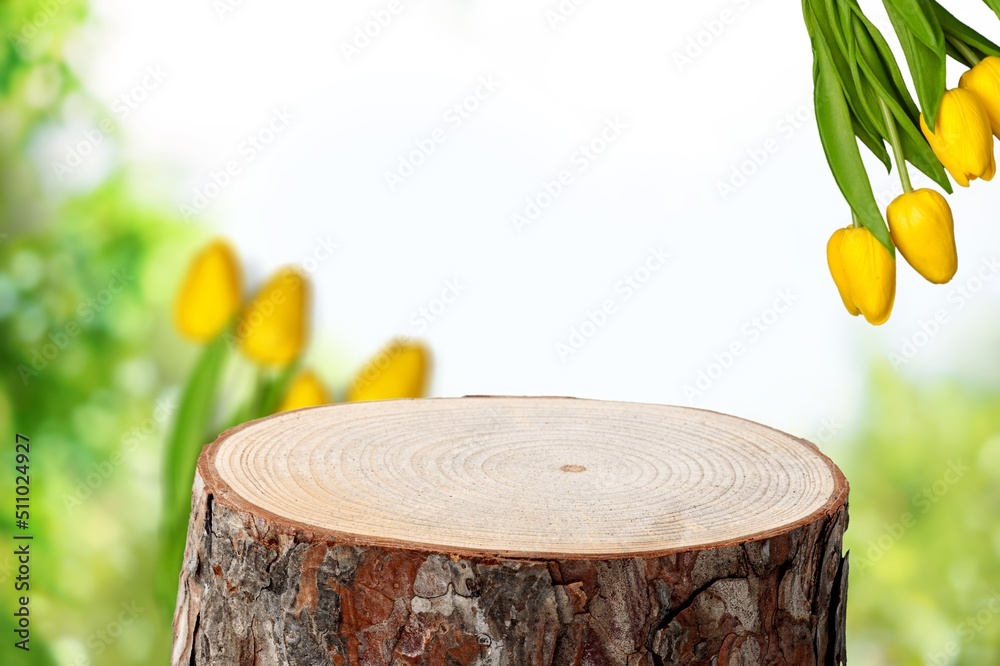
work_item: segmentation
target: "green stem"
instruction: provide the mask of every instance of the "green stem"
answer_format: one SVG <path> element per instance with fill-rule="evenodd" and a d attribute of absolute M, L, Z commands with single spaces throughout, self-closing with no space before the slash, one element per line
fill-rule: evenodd
<path fill-rule="evenodd" d="M 265 394 L 268 386 L 267 375 L 267 371 L 263 368 L 259 366 L 255 368 L 255 378 L 254 382 L 253 395 L 251 399 L 251 409 L 245 420 L 252 420 L 258 418 L 263 406 Z"/>
<path fill-rule="evenodd" d="M 863 225 L 860 220 L 856 213 L 852 210 L 852 226 L 855 228 L 861 228 Z"/>
<path fill-rule="evenodd" d="M 960 40 L 950 35 L 946 35 L 947 41 L 968 60 L 972 67 L 973 66 L 977 65 L 981 60 L 970 47 Z"/>
<path fill-rule="evenodd" d="M 297 360 L 290 363 L 284 368 L 274 373 L 263 394 L 259 407 L 259 412 L 252 418 L 260 418 L 274 413 L 285 394 L 293 378 L 298 373 L 298 362 Z"/>
<path fill-rule="evenodd" d="M 899 176 L 904 192 L 910 192 L 913 190 L 909 176 L 901 141 L 899 136 L 897 124 L 884 100 L 879 96 L 879 103 L 885 121 L 890 142 L 892 146 Z"/>

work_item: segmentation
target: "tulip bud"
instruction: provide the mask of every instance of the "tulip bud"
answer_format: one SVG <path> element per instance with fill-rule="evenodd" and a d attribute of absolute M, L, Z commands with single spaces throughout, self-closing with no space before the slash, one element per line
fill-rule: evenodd
<path fill-rule="evenodd" d="M 402 340 L 394 340 L 374 357 L 359 373 L 350 386 L 347 401 L 385 400 L 403 398 L 419 398 L 425 395 L 429 376 L 430 354 L 426 347 L 419 343 Z"/>
<path fill-rule="evenodd" d="M 840 252 L 843 239 L 848 229 L 839 229 L 831 236 L 827 246 L 827 256 L 829 269 L 845 307 L 852 316 L 856 316 L 861 313 L 854 304 L 849 295 L 847 289 L 848 285 L 846 272 Z"/>
<path fill-rule="evenodd" d="M 214 240 L 195 256 L 182 283 L 175 302 L 174 319 L 177 329 L 187 338 L 200 342 L 207 342 L 216 336 L 231 320 L 240 304 L 242 288 L 241 272 L 234 252 L 230 245 L 222 240 Z"/>
<path fill-rule="evenodd" d="M 262 287 L 242 313 L 236 331 L 242 350 L 247 357 L 263 365 L 285 365 L 297 358 L 305 346 L 308 333 L 308 315 L 309 285 L 301 273 L 293 269 L 286 268 L 281 270 Z"/>
<path fill-rule="evenodd" d="M 922 115 L 920 121 L 922 132 L 939 160 L 960 186 L 968 187 L 970 181 L 979 178 L 991 181 L 996 170 L 990 119 L 984 106 L 977 95 L 962 87 L 945 91 L 942 97 L 934 133 L 929 130 Z"/>
<path fill-rule="evenodd" d="M 853 315 L 862 314 L 868 322 L 874 325 L 880 325 L 887 321 L 892 310 L 895 293 L 895 260 L 884 245 L 880 242 L 865 227 L 848 227 L 835 232 L 828 243 L 827 252 L 830 271 L 846 308 Z"/>
<path fill-rule="evenodd" d="M 993 134 L 1000 139 L 1000 57 L 990 56 L 985 58 L 961 76 L 959 87 L 974 92 L 988 113 Z"/>
<path fill-rule="evenodd" d="M 952 212 L 945 198 L 934 190 L 922 188 L 899 195 L 889 205 L 887 211 L 888 224 L 893 242 L 907 261 L 919 274 L 932 283 L 941 284 L 948 282 L 956 273 L 958 264 Z"/>
<path fill-rule="evenodd" d="M 332 401 L 321 381 L 314 372 L 307 370 L 299 374 L 289 387 L 277 411 L 281 412 L 321 405 L 328 404 Z"/>

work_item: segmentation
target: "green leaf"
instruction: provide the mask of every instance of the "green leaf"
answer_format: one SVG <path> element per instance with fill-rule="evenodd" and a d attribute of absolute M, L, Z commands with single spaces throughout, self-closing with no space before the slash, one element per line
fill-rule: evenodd
<path fill-rule="evenodd" d="M 931 179 L 949 194 L 953 193 L 953 188 L 944 168 L 921 133 L 907 123 L 901 122 L 897 115 L 897 121 L 901 130 L 900 138 L 906 160 Z M 893 111 L 894 117 L 897 111 Z"/>
<path fill-rule="evenodd" d="M 949 40 L 946 46 L 946 52 L 948 56 L 967 67 L 972 67 L 974 63 L 970 62 L 963 53 L 962 53 L 952 45 Z"/>
<path fill-rule="evenodd" d="M 943 34 L 938 20 L 934 14 L 933 8 L 928 0 L 883 0 L 883 3 L 898 34 L 901 26 L 916 39 L 925 45 L 935 49 L 943 47 Z"/>
<path fill-rule="evenodd" d="M 854 119 L 853 124 L 854 131 L 857 136 L 872 153 L 879 159 L 886 168 L 887 172 L 891 172 L 892 166 L 892 162 L 884 142 L 881 138 L 870 133 Z"/>
<path fill-rule="evenodd" d="M 878 105 L 878 95 L 870 80 L 870 63 L 863 63 L 860 57 L 858 60 L 859 82 L 857 86 L 862 107 L 861 111 L 867 116 L 870 122 L 870 126 L 874 128 L 873 134 L 882 138 L 887 136 L 884 120 Z M 865 50 L 864 44 L 861 50 Z"/>
<path fill-rule="evenodd" d="M 856 70 L 855 62 L 856 52 L 856 45 L 854 41 L 853 20 L 854 22 L 853 13 L 848 3 L 833 0 L 836 8 L 839 19 L 839 30 L 844 36 L 844 43 L 846 47 L 844 50 L 844 54 L 852 68 L 852 70 Z"/>
<path fill-rule="evenodd" d="M 873 112 L 870 102 L 871 97 L 866 92 L 867 84 L 857 62 L 858 49 L 854 25 L 855 19 L 852 9 L 847 2 L 836 2 L 839 15 L 840 30 L 843 34 L 843 42 L 846 47 L 844 54 L 851 70 L 851 81 L 841 81 L 845 88 L 853 85 L 852 94 L 846 93 L 847 100 L 855 117 L 855 131 L 859 138 L 883 161 L 887 169 L 891 169 L 891 163 L 883 143 L 877 139 L 880 120 Z"/>
<path fill-rule="evenodd" d="M 883 164 L 890 173 L 892 169 L 892 163 L 883 138 L 887 135 L 881 111 L 877 106 L 877 93 L 858 64 L 855 56 L 854 67 L 858 70 L 856 87 L 860 101 L 858 109 L 852 106 L 855 134 Z M 865 119 L 865 123 L 860 122 L 861 117 Z"/>
<path fill-rule="evenodd" d="M 817 30 L 813 38 L 815 91 L 815 109 L 821 141 L 826 157 L 838 186 L 852 209 L 864 225 L 894 254 L 894 248 L 868 179 L 855 136 L 852 116 L 833 62 L 829 46 Z"/>
<path fill-rule="evenodd" d="M 852 0 L 847 0 L 850 5 L 856 19 L 864 29 L 864 33 L 868 39 L 864 40 L 866 45 L 873 46 L 880 57 L 881 63 L 880 71 L 885 71 L 894 88 L 898 94 L 899 101 L 907 111 L 915 124 L 918 122 L 919 110 L 910 95 L 894 54 L 879 30 L 863 13 L 857 3 Z"/>
<path fill-rule="evenodd" d="M 879 117 L 871 113 L 870 107 L 863 93 L 858 89 L 861 76 L 856 64 L 853 32 L 849 35 L 841 29 L 844 3 L 834 0 L 804 0 L 803 9 L 810 35 L 823 39 L 828 48 L 829 56 L 833 63 L 848 103 L 857 123 L 865 132 L 865 137 L 873 137 L 879 135 Z M 832 46 L 836 43 L 843 44 L 847 50 L 843 51 Z M 881 160 L 881 153 L 876 153 Z"/>
<path fill-rule="evenodd" d="M 858 45 L 854 26 L 856 19 L 853 11 L 847 2 L 838 3 L 843 24 L 847 30 L 844 36 L 844 41 L 848 48 L 847 59 L 851 64 L 856 102 L 847 95 L 847 101 L 854 118 L 854 132 L 865 146 L 885 165 L 886 171 L 892 171 L 892 161 L 881 137 L 885 135 L 881 110 L 877 110 L 871 102 L 878 99 L 858 64 Z"/>
<path fill-rule="evenodd" d="M 858 34 L 859 56 L 858 63 L 871 87 L 869 93 L 865 96 L 870 98 L 873 105 L 878 104 L 879 99 L 884 100 L 897 125 L 905 159 L 933 180 L 948 192 L 952 191 L 950 182 L 942 166 L 926 141 L 912 116 L 912 101 L 907 93 L 901 93 L 897 87 L 898 78 L 891 73 L 892 66 L 885 63 L 874 39 L 865 39 L 866 35 L 873 37 L 867 30 Z M 890 136 L 879 108 L 877 121 L 880 137 L 888 141 Z M 866 30 L 859 23 L 858 30 Z"/>
<path fill-rule="evenodd" d="M 292 381 L 298 372 L 298 362 L 290 364 L 285 368 L 280 371 L 266 384 L 260 403 L 260 411 L 254 417 L 259 418 L 275 413 L 282 399 L 285 395 Z"/>
<path fill-rule="evenodd" d="M 996 44 L 961 21 L 934 0 L 930 0 L 936 15 L 943 29 L 945 34 L 961 41 L 980 54 L 987 55 L 1000 56 L 1000 47 Z M 957 60 L 971 66 L 963 57 L 958 57 Z M 954 50 L 950 47 L 949 54 Z"/>
<path fill-rule="evenodd" d="M 845 38 L 845 33 L 840 22 L 840 10 L 838 0 L 822 0 L 822 7 L 816 7 L 815 10 L 821 10 L 816 13 L 817 25 L 824 34 L 828 44 L 835 53 L 844 54 L 848 51 Z"/>
<path fill-rule="evenodd" d="M 165 443 L 162 486 L 164 491 L 164 500 L 161 508 L 160 543 L 160 559 L 154 584 L 157 596 L 165 613 L 172 614 L 172 604 L 177 585 L 177 577 L 183 554 L 195 466 L 202 447 L 213 438 L 211 427 L 216 397 L 229 350 L 224 334 L 220 334 L 203 349 L 182 392 L 170 434 Z"/>
<path fill-rule="evenodd" d="M 943 30 L 928 0 L 883 0 L 885 6 L 906 58 L 924 117 L 929 127 L 933 130 L 946 82 L 946 50 Z"/>
<path fill-rule="evenodd" d="M 164 473 L 165 509 L 189 502 L 195 464 L 202 447 L 208 443 L 205 439 L 205 433 L 210 431 L 218 387 L 230 348 L 221 334 L 204 348 L 182 392 L 171 432 L 165 444 Z"/>
<path fill-rule="evenodd" d="M 277 409 L 288 388 L 298 371 L 299 363 L 295 361 L 275 373 L 259 368 L 255 368 L 254 385 L 250 394 L 247 398 L 223 423 L 219 430 L 223 431 L 240 424 L 273 414 Z"/>

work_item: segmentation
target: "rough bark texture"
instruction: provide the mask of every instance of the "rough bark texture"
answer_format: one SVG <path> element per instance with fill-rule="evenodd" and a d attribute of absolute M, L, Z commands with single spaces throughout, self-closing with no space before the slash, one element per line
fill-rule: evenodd
<path fill-rule="evenodd" d="M 785 665 L 846 664 L 844 641 L 847 563 L 840 553 L 847 522 L 846 496 L 817 518 L 768 539 L 648 557 L 540 560 L 461 555 L 338 543 L 326 535 L 276 524 L 218 497 L 198 474 L 195 483 L 192 513 L 175 617 L 173 666 L 346 665 L 535 666 Z"/>

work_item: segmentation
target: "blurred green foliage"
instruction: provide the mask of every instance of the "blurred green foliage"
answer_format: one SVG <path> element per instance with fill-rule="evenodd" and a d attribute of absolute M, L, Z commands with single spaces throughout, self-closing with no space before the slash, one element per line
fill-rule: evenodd
<path fill-rule="evenodd" d="M 64 48 L 86 15 L 86 4 L 75 0 L 48 2 L 5 1 L 0 8 L 0 28 L 5 37 L 0 53 L 0 351 L 4 371 L 0 381 L 0 422 L 11 456 L 15 431 L 31 437 L 31 594 L 32 631 L 29 654 L 12 648 L 12 616 L 6 610 L 0 618 L 0 664 L 163 664 L 170 642 L 169 623 L 156 606 L 150 581 L 156 550 L 161 440 L 172 410 L 171 391 L 191 350 L 177 340 L 169 325 L 169 300 L 177 279 L 175 267 L 184 264 L 196 239 L 196 231 L 142 206 L 131 197 L 124 170 L 112 170 L 87 191 L 65 192 L 56 188 L 48 165 L 38 163 L 36 148 L 73 114 L 95 115 L 103 111 L 85 95 L 63 57 Z M 14 609 L 16 564 L 10 547 L 13 511 L 0 512 L 0 598 L 4 609 Z M 14 488 L 12 457 L 5 456 L 0 472 L 0 488 Z"/>
<path fill-rule="evenodd" d="M 169 323 L 170 303 L 182 267 L 200 238 L 194 229 L 135 202 L 124 169 L 113 170 L 88 191 L 71 193 L 54 188 L 48 166 L 33 159 L 35 145 L 68 118 L 66 99 L 75 98 L 74 113 L 101 113 L 99 106 L 88 101 L 62 56 L 64 44 L 87 15 L 84 1 L 6 0 L 0 7 L 0 28 L 7 37 L 0 51 L 0 262 L 0 429 L 12 453 L 14 432 L 27 433 L 32 442 L 32 652 L 15 655 L 6 637 L 0 647 L 0 664 L 163 664 L 169 652 L 170 620 L 157 606 L 154 591 L 163 440 L 176 408 L 176 393 L 196 351 L 179 340 Z M 989 607 L 1000 586 L 1000 384 L 974 387 L 958 382 L 913 386 L 884 369 L 873 373 L 869 410 L 859 431 L 843 435 L 827 448 L 851 481 L 849 648 L 852 664 L 1000 664 L 1000 615 Z M 7 547 L 0 550 L 0 598 L 4 609 L 13 608 L 14 559 Z M 12 511 L 0 511 L 0 542 L 11 544 Z M 0 488 L 13 488 L 12 464 L 0 463 Z M 11 616 L 0 614 L 0 636 L 11 637 Z M 28 38 L 16 39 L 33 19 L 41 25 Z"/>
<path fill-rule="evenodd" d="M 860 431 L 851 434 L 830 451 L 851 482 L 850 521 L 845 547 L 851 549 L 848 615 L 849 662 L 863 664 L 919 664 L 977 666 L 1000 663 L 1000 412 L 1000 385 L 972 387 L 971 382 L 930 381 L 914 386 L 884 367 L 873 371 L 867 413 Z"/>

